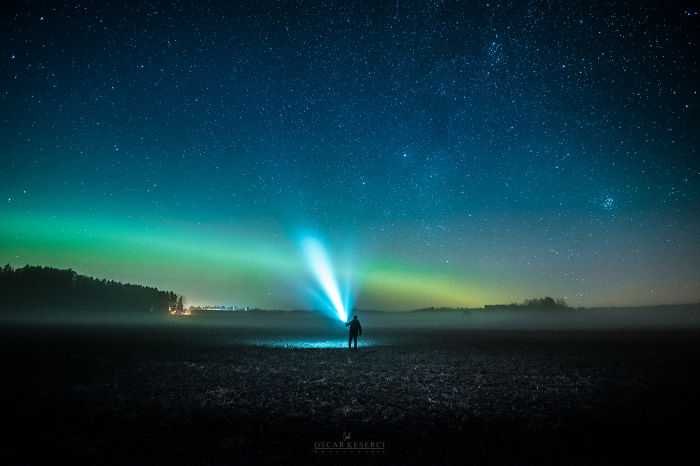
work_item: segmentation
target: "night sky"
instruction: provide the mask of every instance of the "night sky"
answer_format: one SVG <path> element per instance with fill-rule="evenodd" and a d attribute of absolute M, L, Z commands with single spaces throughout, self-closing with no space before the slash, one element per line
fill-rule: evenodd
<path fill-rule="evenodd" d="M 79 2 L 33 2 L 2 10 L 0 39 L 0 262 L 18 266 L 28 264 L 66 267 L 93 276 L 172 289 L 185 295 L 189 304 L 220 304 L 289 309 L 314 307 L 314 283 L 298 247 L 302 238 L 314 234 L 327 246 L 342 283 L 349 282 L 357 307 L 393 310 L 437 306 L 478 306 L 544 296 L 564 298 L 573 306 L 700 302 L 700 187 L 698 69 L 699 8 L 661 2 L 582 2 L 408 1 L 342 2 L 252 2 L 238 6 L 223 2 Z"/>

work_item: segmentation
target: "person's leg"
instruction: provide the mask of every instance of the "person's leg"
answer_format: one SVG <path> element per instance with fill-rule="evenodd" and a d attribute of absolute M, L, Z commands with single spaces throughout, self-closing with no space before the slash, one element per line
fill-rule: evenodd
<path fill-rule="evenodd" d="M 351 348 L 352 344 L 352 335 L 349 336 L 348 347 Z"/>
<path fill-rule="evenodd" d="M 357 335 L 354 335 L 354 347 L 357 348 L 357 337 L 358 339 Z"/>

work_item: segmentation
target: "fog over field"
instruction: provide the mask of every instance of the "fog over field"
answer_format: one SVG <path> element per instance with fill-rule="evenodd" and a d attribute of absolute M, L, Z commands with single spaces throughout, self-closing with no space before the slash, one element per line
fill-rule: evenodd
<path fill-rule="evenodd" d="M 480 309 L 458 310 L 427 310 L 390 312 L 371 310 L 353 310 L 350 315 L 358 315 L 366 328 L 386 329 L 397 328 L 431 328 L 524 330 L 595 329 L 689 328 L 700 327 L 700 305 L 676 305 L 641 307 L 541 310 L 486 310 Z M 10 314 L 0 314 L 0 320 L 9 322 L 84 323 L 160 324 L 235 327 L 253 327 L 279 329 L 302 330 L 306 328 L 314 330 L 344 328 L 342 323 L 328 311 L 276 311 L 255 310 L 251 311 L 205 311 L 197 315 L 174 317 L 159 315 L 120 313 L 48 312 L 18 312 Z"/>

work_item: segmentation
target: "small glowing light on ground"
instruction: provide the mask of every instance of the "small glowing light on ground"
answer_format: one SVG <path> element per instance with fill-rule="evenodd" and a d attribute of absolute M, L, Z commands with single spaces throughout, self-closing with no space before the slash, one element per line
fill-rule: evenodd
<path fill-rule="evenodd" d="M 347 348 L 347 343 L 341 340 L 336 339 L 334 340 L 318 340 L 310 339 L 306 340 L 292 339 L 287 340 L 258 340 L 253 343 L 254 346 L 261 346 L 281 348 L 315 348 L 319 349 L 332 348 Z"/>
<path fill-rule="evenodd" d="M 333 271 L 327 254 L 321 242 L 314 238 L 310 238 L 303 239 L 302 246 L 302 250 L 315 277 L 321 286 L 323 292 L 339 319 L 345 323 L 347 320 L 347 312 L 343 303 L 335 275 Z"/>
<path fill-rule="evenodd" d="M 300 349 L 348 349 L 347 339 L 344 338 L 332 339 L 298 338 L 291 337 L 289 338 L 261 338 L 235 342 L 241 344 L 262 347 Z M 374 339 L 365 340 L 358 342 L 358 348 L 363 347 L 363 348 L 384 346 L 385 342 Z"/>

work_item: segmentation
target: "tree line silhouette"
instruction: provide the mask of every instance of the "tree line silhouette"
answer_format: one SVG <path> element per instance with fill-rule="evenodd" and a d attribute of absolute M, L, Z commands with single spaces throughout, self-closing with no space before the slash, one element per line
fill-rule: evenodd
<path fill-rule="evenodd" d="M 537 310 L 541 309 L 545 310 L 562 309 L 567 309 L 569 307 L 564 299 L 554 299 L 550 297 L 546 297 L 542 298 L 538 298 L 528 299 L 520 303 L 485 305 L 483 310 L 498 310 L 502 309 L 515 310 Z"/>
<path fill-rule="evenodd" d="M 13 269 L 8 263 L 0 271 L 0 310 L 13 312 L 54 311 L 61 311 L 95 313 L 113 312 L 137 314 L 142 313 L 167 314 L 170 309 L 174 311 L 178 308 L 177 295 L 172 292 L 163 291 L 150 287 L 100 279 L 78 274 L 71 269 L 60 269 L 49 267 L 29 266 Z"/>

